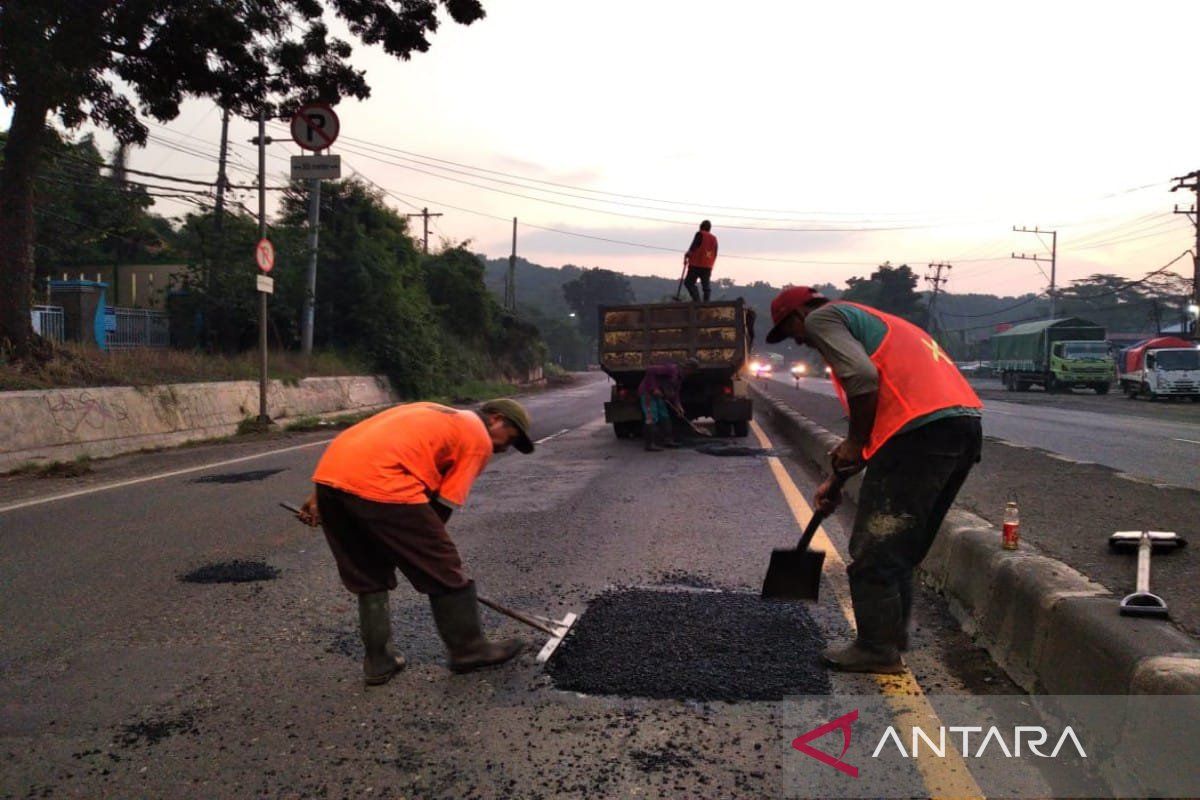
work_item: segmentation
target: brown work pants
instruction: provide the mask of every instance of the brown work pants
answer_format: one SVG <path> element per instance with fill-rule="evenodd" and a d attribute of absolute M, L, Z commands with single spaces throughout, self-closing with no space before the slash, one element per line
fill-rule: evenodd
<path fill-rule="evenodd" d="M 438 595 L 466 587 L 470 581 L 464 572 L 460 556 L 441 519 L 430 504 L 394 504 L 374 502 L 318 483 L 316 491 L 322 527 L 336 562 L 342 582 L 351 593 L 362 594 L 395 589 L 397 585 L 396 570 L 400 570 L 418 593 Z"/>

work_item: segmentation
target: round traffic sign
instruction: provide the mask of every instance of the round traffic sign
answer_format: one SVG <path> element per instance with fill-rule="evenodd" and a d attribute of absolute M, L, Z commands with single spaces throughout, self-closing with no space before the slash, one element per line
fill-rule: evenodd
<path fill-rule="evenodd" d="M 273 267 L 275 255 L 272 243 L 268 239 L 264 238 L 257 243 L 255 251 L 255 260 L 260 269 L 264 272 L 270 272 Z"/>
<path fill-rule="evenodd" d="M 327 149 L 337 138 L 340 128 L 340 123 L 336 114 L 329 105 L 322 103 L 309 103 L 301 106 L 292 117 L 290 127 L 292 137 L 297 144 L 303 148 L 316 151 Z"/>

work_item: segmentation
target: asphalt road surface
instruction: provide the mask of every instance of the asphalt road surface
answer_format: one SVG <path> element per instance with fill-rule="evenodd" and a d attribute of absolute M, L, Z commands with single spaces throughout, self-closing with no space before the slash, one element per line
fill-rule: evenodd
<path fill-rule="evenodd" d="M 765 608 L 755 601 L 771 548 L 794 546 L 814 485 L 785 453 L 719 457 L 690 448 L 647 455 L 637 442 L 616 440 L 600 418 L 607 382 L 591 374 L 574 386 L 527 397 L 541 444 L 534 455 L 507 454 L 495 459 L 449 527 L 482 591 L 504 603 L 555 617 L 596 604 L 597 613 L 564 648 L 594 646 L 611 673 L 587 675 L 588 650 L 575 650 L 572 675 L 602 694 L 560 689 L 530 651 L 505 668 L 463 676 L 449 674 L 424 600 L 403 585 L 392 595 L 393 629 L 410 667 L 384 688 L 362 687 L 355 601 L 341 586 L 322 536 L 293 521 L 275 503 L 302 498 L 327 434 L 303 434 L 211 445 L 97 463 L 95 474 L 67 483 L 25 477 L 0 482 L 0 627 L 0 753 L 0 796 L 466 798 L 963 796 L 981 794 L 990 779 L 986 765 L 950 755 L 873 769 L 862 726 L 844 759 L 863 768 L 857 779 L 793 748 L 792 739 L 852 710 L 869 732 L 902 715 L 937 722 L 935 707 L 946 699 L 1019 696 L 1019 692 L 953 624 L 936 596 L 921 594 L 908 675 L 884 678 L 825 674 L 814 659 L 821 642 L 848 635 L 844 510 L 827 523 L 816 545 L 829 548 L 821 602 L 807 607 Z M 238 583 L 191 583 L 179 576 L 215 564 L 246 578 L 259 569 L 272 579 Z M 1024 768 L 1009 793 L 1052 797 L 1058 775 Z M 773 636 L 755 651 L 755 626 L 789 625 L 795 638 Z M 538 636 L 488 611 L 485 622 L 496 633 Z M 777 444 L 768 429 L 746 445 Z M 780 666 L 781 657 L 796 661 L 795 677 Z"/>
<path fill-rule="evenodd" d="M 984 404 L 985 434 L 1008 442 L 1047 450 L 1076 461 L 1100 464 L 1158 483 L 1200 490 L 1200 404 L 1135 401 L 1116 395 L 1021 393 L 1018 400 L 999 399 L 1011 394 L 986 381 L 980 384 Z M 830 381 L 807 377 L 798 384 L 805 391 L 833 397 L 837 396 Z M 774 381 L 789 386 L 797 385 L 791 375 L 774 375 Z"/>

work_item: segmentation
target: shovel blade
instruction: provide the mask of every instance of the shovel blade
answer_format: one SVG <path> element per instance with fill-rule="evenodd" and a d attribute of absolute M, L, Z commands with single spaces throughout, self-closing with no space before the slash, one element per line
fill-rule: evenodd
<path fill-rule="evenodd" d="M 762 595 L 764 599 L 817 601 L 825 553 L 820 551 L 789 549 L 776 549 L 772 553 L 767 574 L 763 582 Z"/>

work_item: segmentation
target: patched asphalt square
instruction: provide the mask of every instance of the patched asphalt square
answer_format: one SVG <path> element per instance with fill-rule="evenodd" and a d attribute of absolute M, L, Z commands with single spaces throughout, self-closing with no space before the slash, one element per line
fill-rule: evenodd
<path fill-rule="evenodd" d="M 828 674 L 819 657 L 826 642 L 804 604 L 765 601 L 753 594 L 718 591 L 670 591 L 647 589 L 610 590 L 593 601 L 546 666 L 556 688 L 588 694 L 709 701 L 772 701 L 791 695 L 823 695 L 831 692 Z"/>

